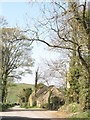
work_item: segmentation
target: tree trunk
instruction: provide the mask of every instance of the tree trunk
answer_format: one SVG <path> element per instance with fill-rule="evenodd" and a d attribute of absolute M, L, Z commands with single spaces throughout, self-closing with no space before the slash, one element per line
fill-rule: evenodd
<path fill-rule="evenodd" d="M 88 3 L 88 60 L 87 65 L 88 63 L 87 75 L 87 79 L 88 77 L 86 84 L 87 93 L 86 98 L 85 105 L 85 109 L 90 109 L 90 0 Z"/>
<path fill-rule="evenodd" d="M 88 62 L 84 60 L 82 56 L 81 55 L 80 50 L 79 52 L 79 48 L 78 47 L 78 51 L 79 57 L 80 59 L 82 64 L 84 67 L 86 71 L 87 75 L 86 74 L 87 78 L 85 84 L 85 88 L 87 92 L 85 96 L 85 101 L 84 110 L 87 110 L 85 109 L 89 110 L 90 108 L 90 63 L 89 62 L 90 58 L 88 53 Z"/>
<path fill-rule="evenodd" d="M 3 78 L 2 90 L 2 103 L 6 103 L 7 93 L 7 75 L 3 76 L 2 80 Z"/>
<path fill-rule="evenodd" d="M 35 95 L 37 91 L 37 86 L 38 78 L 38 68 L 35 74 Z"/>
<path fill-rule="evenodd" d="M 51 105 L 50 104 L 52 92 L 53 91 L 49 90 L 49 94 L 48 101 L 48 109 L 51 109 Z"/>

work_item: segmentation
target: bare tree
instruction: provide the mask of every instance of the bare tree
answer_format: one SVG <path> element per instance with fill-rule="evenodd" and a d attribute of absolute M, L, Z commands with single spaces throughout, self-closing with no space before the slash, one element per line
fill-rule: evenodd
<path fill-rule="evenodd" d="M 64 52 L 70 52 L 70 54 L 73 53 L 74 50 L 76 55 L 77 54 L 78 57 L 81 62 L 82 65 L 86 71 L 87 75 L 87 79 L 85 84 L 87 91 L 88 89 L 88 95 L 87 93 L 85 100 L 86 98 L 85 107 L 83 108 L 90 109 L 90 88 L 90 63 L 89 65 L 90 57 L 90 19 L 90 10 L 87 10 L 87 7 L 86 7 L 88 3 L 87 0 L 81 4 L 78 3 L 74 1 L 74 2 L 71 0 L 70 1 L 65 3 L 59 2 L 50 2 L 49 5 L 44 5 L 44 7 L 43 14 L 44 12 L 43 20 L 39 21 L 38 20 L 38 25 L 35 24 L 35 29 L 31 30 L 29 28 L 31 36 L 32 37 L 28 40 L 37 41 L 44 43 L 50 47 L 56 50 L 60 49 L 64 49 Z M 75 37 L 73 33 L 75 33 L 74 30 L 76 30 L 76 34 Z M 47 8 L 49 7 L 50 9 Z"/>
<path fill-rule="evenodd" d="M 67 63 L 63 60 L 58 60 L 60 59 L 56 60 L 48 61 L 42 64 L 44 65 L 40 67 L 40 77 L 39 82 L 46 83 L 49 87 L 50 84 L 54 84 L 59 87 L 61 86 L 65 87 L 66 85 L 66 76 L 68 68 L 68 65 L 67 67 L 65 63 Z"/>
<path fill-rule="evenodd" d="M 37 87 L 39 78 L 39 68 L 37 68 L 37 70 L 35 72 L 35 95 L 37 91 Z"/>
<path fill-rule="evenodd" d="M 2 78 L 1 76 L 2 82 L 2 101 L 3 103 L 6 102 L 6 99 L 8 91 L 7 90 L 9 81 L 12 80 L 16 79 L 20 79 L 20 78 L 23 74 L 24 73 L 26 72 L 31 73 L 31 69 L 30 69 L 33 64 L 32 57 L 31 59 L 31 55 L 30 53 L 32 48 L 30 47 L 31 43 L 24 41 L 23 40 L 24 35 L 19 33 L 21 32 L 18 29 L 14 28 L 2 28 L 1 31 L 2 45 L 1 43 L 2 49 L 2 65 L 1 70 L 2 74 L 1 72 Z M 16 36 L 19 38 L 17 39 L 23 39 L 19 41 L 14 41 L 16 40 Z"/>

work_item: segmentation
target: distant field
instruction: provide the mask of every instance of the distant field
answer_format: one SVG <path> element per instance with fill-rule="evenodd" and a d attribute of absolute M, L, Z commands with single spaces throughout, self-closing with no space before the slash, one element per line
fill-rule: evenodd
<path fill-rule="evenodd" d="M 15 84 L 11 87 L 8 89 L 8 91 L 7 102 L 14 103 L 18 102 L 18 94 L 25 88 L 30 88 L 34 89 L 34 85 L 30 84 L 21 83 L 19 84 Z"/>

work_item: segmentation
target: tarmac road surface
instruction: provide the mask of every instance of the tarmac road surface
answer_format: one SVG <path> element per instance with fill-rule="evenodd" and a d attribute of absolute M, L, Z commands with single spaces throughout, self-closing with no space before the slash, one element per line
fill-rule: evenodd
<path fill-rule="evenodd" d="M 34 108 L 29 109 L 19 108 L 19 106 L 16 106 L 10 109 L 9 110 L 9 111 L 4 112 L 0 112 L 0 114 L 1 120 L 54 120 L 53 118 L 64 118 L 66 117 L 62 115 L 64 114 L 59 114 L 58 116 L 57 111 L 48 111 L 41 109 L 36 108 L 32 109 Z M 56 120 L 58 119 L 55 119 Z"/>

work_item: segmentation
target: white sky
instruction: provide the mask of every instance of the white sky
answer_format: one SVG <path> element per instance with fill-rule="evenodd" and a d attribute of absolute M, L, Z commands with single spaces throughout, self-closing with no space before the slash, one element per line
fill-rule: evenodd
<path fill-rule="evenodd" d="M 0 2 L 29 2 L 27 1 L 32 2 L 50 2 L 51 0 L 4 0 L 0 0 Z M 60 0 L 53 0 L 51 1 L 64 1 Z M 80 0 L 82 2 L 86 1 L 84 0 Z M 66 2 L 70 0 L 65 0 L 63 0 L 66 1 Z M 78 0 L 72 0 L 74 1 L 78 1 Z M 87 0 L 88 1 L 90 0 Z"/>
<path fill-rule="evenodd" d="M 50 2 L 51 0 L 0 0 L 0 2 Z M 60 1 L 58 0 L 52 0 L 54 1 Z M 62 1 L 64 0 L 60 0 Z M 68 0 L 66 0 L 66 1 L 67 1 Z"/>

